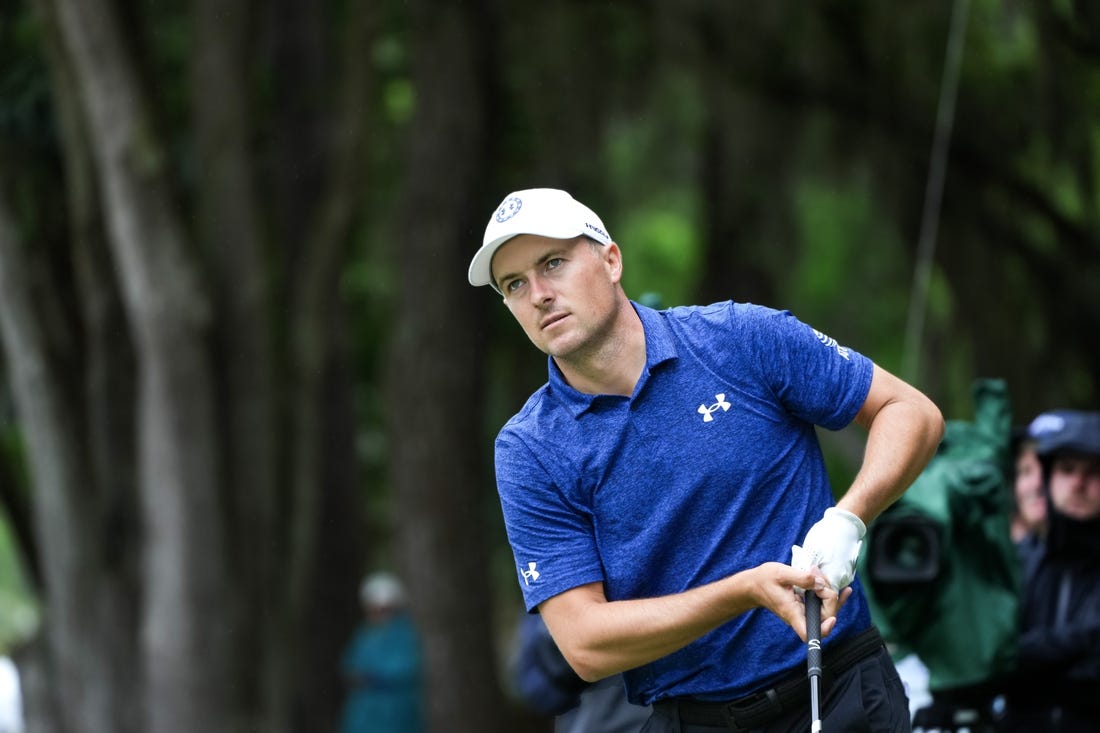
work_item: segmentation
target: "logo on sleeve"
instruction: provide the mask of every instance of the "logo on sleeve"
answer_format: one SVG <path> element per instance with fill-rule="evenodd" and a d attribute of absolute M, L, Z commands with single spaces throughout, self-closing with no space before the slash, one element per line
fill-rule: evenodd
<path fill-rule="evenodd" d="M 850 360 L 849 350 L 845 347 L 839 345 L 835 338 L 830 337 L 815 329 L 812 330 L 820 342 L 827 347 L 833 348 L 838 354 L 838 355 L 847 360 Z"/>
<path fill-rule="evenodd" d="M 528 586 L 532 583 L 538 580 L 541 574 L 536 568 L 537 562 L 528 562 L 528 569 L 521 572 L 525 585 Z"/>

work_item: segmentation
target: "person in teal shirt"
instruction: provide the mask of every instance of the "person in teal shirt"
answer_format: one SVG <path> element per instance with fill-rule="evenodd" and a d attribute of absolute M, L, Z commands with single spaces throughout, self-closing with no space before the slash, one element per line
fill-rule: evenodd
<path fill-rule="evenodd" d="M 342 657 L 341 672 L 348 690 L 339 733 L 419 733 L 424 730 L 421 712 L 421 674 L 422 656 L 418 634 L 407 608 L 404 590 L 399 580 L 389 573 L 375 573 L 365 579 L 360 590 L 360 598 L 364 611 L 364 620 L 350 641 Z"/>

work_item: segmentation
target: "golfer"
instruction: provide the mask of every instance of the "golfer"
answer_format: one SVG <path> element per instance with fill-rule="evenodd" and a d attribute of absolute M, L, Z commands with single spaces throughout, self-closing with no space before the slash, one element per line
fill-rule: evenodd
<path fill-rule="evenodd" d="M 535 346 L 549 355 L 549 379 L 501 430 L 495 444 L 496 475 L 504 519 L 527 609 L 541 613 L 563 655 L 582 678 L 593 681 L 622 672 L 630 702 L 654 706 L 646 732 L 807 731 L 810 725 L 802 587 L 823 598 L 824 667 L 822 713 L 825 731 L 909 731 L 909 712 L 902 684 L 871 620 L 854 568 L 866 524 L 900 496 L 930 459 L 943 433 L 943 419 L 931 400 L 864 357 L 782 311 L 732 302 L 656 311 L 629 300 L 622 289 L 623 255 L 599 216 L 562 190 L 532 189 L 510 193 L 492 215 L 469 269 L 470 284 L 494 288 Z M 854 421 L 868 431 L 862 468 L 835 507 L 814 425 L 835 431 Z"/>

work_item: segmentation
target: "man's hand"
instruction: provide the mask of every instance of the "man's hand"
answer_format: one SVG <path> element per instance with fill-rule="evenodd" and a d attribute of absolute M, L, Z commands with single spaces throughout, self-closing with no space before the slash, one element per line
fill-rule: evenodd
<path fill-rule="evenodd" d="M 862 520 L 854 514 L 837 507 L 831 507 L 825 511 L 823 518 L 810 528 L 801 546 L 792 546 L 792 568 L 807 571 L 814 567 L 819 568 L 832 589 L 839 592 L 847 587 L 855 577 L 856 565 L 866 528 Z"/>
<path fill-rule="evenodd" d="M 826 637 L 835 627 L 837 613 L 851 595 L 851 588 L 840 593 L 828 588 L 824 576 L 818 571 L 801 571 L 780 563 L 766 563 L 748 571 L 754 577 L 754 599 L 759 606 L 767 609 L 787 623 L 805 643 L 807 637 L 804 598 L 801 588 L 808 588 L 822 599 L 821 620 L 821 636 Z"/>

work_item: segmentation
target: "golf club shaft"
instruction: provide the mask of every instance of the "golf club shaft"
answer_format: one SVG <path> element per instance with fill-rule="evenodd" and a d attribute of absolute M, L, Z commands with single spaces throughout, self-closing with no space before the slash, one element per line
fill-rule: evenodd
<path fill-rule="evenodd" d="M 821 633 L 821 599 L 810 589 L 804 596 L 806 612 L 807 640 L 807 668 L 810 685 L 811 699 L 811 733 L 821 733 L 820 704 L 820 692 L 819 683 L 822 670 Z"/>

